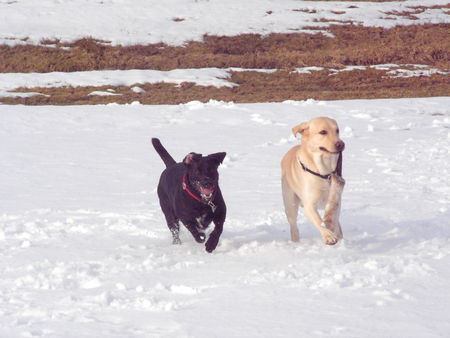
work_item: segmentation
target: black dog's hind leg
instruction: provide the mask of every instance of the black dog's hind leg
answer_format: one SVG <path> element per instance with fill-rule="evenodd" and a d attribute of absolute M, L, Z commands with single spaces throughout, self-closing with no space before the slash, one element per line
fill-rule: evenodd
<path fill-rule="evenodd" d="M 172 234 L 173 240 L 172 244 L 181 244 L 181 239 L 180 241 L 179 235 L 180 227 L 178 222 L 177 219 L 174 223 L 170 224 L 168 222 L 168 226 Z"/>
<path fill-rule="evenodd" d="M 204 233 L 199 232 L 197 228 L 198 226 L 198 224 L 194 222 L 190 221 L 191 222 L 184 222 L 184 224 L 188 230 L 189 230 L 196 241 L 196 242 L 200 243 L 204 243 L 206 237 Z"/>
<path fill-rule="evenodd" d="M 174 218 L 167 219 L 169 218 L 166 215 L 166 219 L 168 227 L 171 232 L 173 240 L 172 244 L 181 244 L 181 241 L 179 237 L 180 226 L 178 220 L 177 220 Z"/>
<path fill-rule="evenodd" d="M 160 200 L 160 205 L 165 217 L 167 224 L 168 227 L 171 232 L 173 239 L 173 244 L 181 244 L 181 239 L 180 241 L 179 234 L 180 228 L 179 221 L 174 215 L 172 209 Z"/>

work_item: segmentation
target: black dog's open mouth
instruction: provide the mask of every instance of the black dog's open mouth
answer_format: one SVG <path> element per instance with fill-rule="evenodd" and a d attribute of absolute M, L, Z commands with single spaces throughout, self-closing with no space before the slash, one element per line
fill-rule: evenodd
<path fill-rule="evenodd" d="M 204 199 L 208 199 L 207 200 L 212 198 L 214 191 L 214 189 L 210 188 L 205 188 L 200 186 L 199 190 L 200 190 L 201 197 Z"/>
<path fill-rule="evenodd" d="M 323 147 L 318 148 L 322 151 L 332 154 L 338 154 L 342 151 L 332 152 Z"/>

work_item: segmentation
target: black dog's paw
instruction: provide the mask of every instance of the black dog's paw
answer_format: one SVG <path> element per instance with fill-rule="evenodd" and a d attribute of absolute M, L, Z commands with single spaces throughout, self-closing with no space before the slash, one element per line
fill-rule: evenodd
<path fill-rule="evenodd" d="M 206 238 L 205 234 L 202 233 L 198 234 L 196 237 L 195 235 L 195 240 L 199 243 L 204 243 Z"/>
<path fill-rule="evenodd" d="M 205 246 L 205 250 L 209 253 L 210 253 L 216 249 L 218 242 L 219 241 L 211 238 L 207 241 L 207 242 Z"/>
<path fill-rule="evenodd" d="M 173 240 L 172 244 L 175 245 L 181 245 L 182 243 L 180 239 L 178 238 L 173 238 Z"/>

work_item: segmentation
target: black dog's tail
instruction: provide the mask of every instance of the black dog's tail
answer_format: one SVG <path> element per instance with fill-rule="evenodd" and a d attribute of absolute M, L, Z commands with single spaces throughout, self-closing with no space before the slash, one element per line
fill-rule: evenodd
<path fill-rule="evenodd" d="M 155 149 L 156 150 L 167 167 L 174 165 L 176 162 L 163 146 L 158 138 L 152 138 L 152 143 Z"/>

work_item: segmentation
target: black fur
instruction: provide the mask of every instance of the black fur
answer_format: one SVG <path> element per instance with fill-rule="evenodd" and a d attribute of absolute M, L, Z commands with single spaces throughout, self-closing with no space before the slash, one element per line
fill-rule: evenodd
<path fill-rule="evenodd" d="M 155 149 L 161 157 L 167 168 L 162 172 L 157 190 L 161 208 L 165 216 L 167 224 L 172 234 L 174 244 L 181 244 L 179 237 L 179 222 L 181 221 L 191 233 L 198 243 L 205 242 L 204 230 L 213 222 L 215 226 L 204 246 L 207 252 L 211 252 L 216 248 L 221 234 L 226 216 L 226 207 L 218 183 L 219 176 L 217 171 L 218 167 L 226 156 L 225 152 L 211 154 L 205 157 L 200 154 L 190 153 L 185 157 L 182 163 L 176 163 L 157 138 L 153 138 L 152 143 Z M 186 177 L 186 185 L 189 190 L 202 200 L 198 201 L 189 195 L 182 185 L 183 177 Z M 207 203 L 209 202 L 215 206 L 215 210 Z"/>

